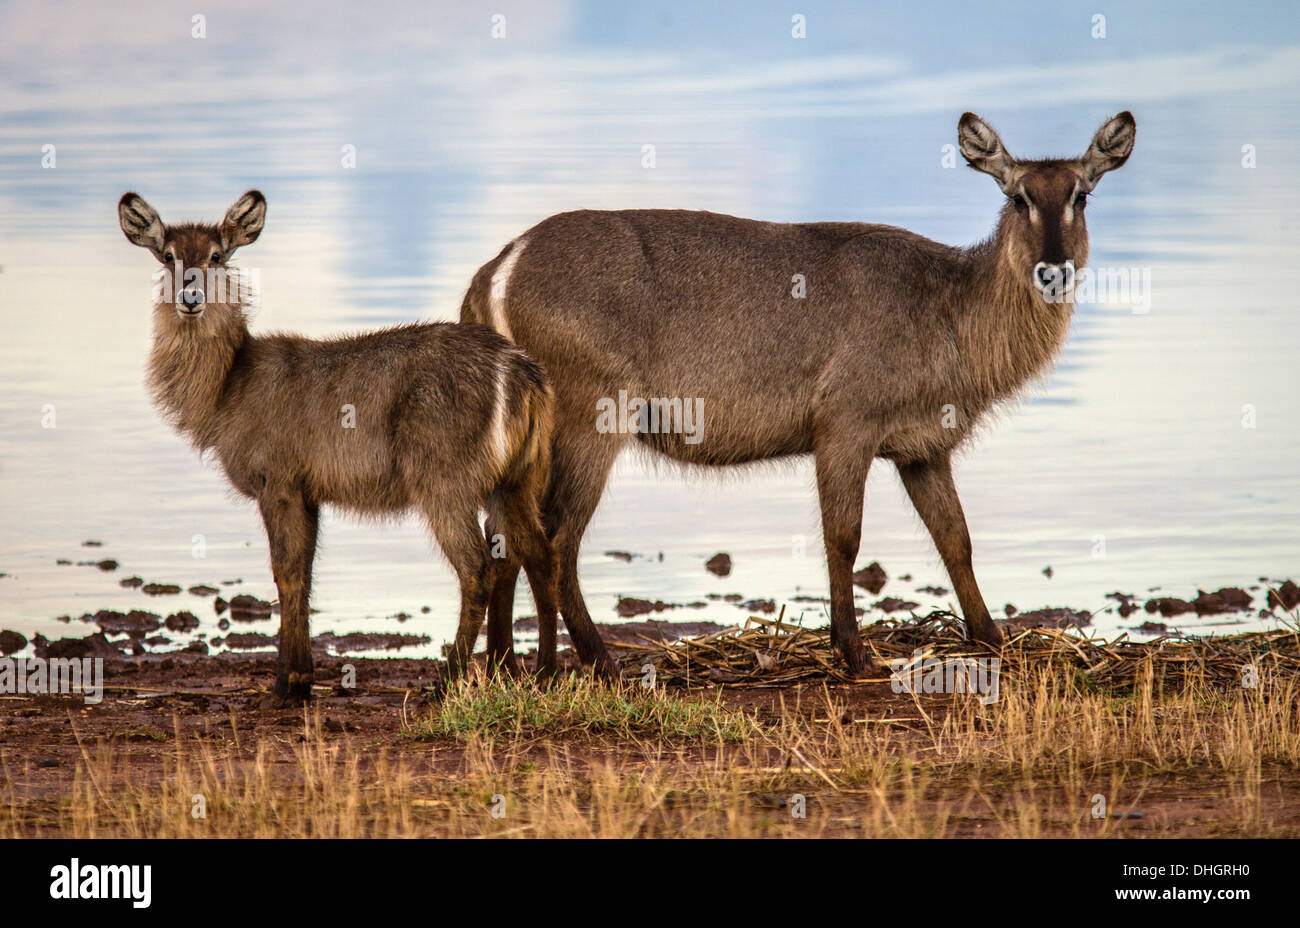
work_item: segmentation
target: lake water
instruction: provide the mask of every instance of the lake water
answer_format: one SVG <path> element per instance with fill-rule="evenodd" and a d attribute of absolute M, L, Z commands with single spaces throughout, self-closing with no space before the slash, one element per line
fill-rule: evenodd
<path fill-rule="evenodd" d="M 957 13 L 926 23 L 846 4 L 804 4 L 807 38 L 792 38 L 789 9 L 749 4 L 612 9 L 597 4 L 503 4 L 505 37 L 493 39 L 491 14 L 457 6 L 316 4 L 307 16 L 246 3 L 206 4 L 202 27 L 165 4 L 130 2 L 97 12 L 70 5 L 11 2 L 0 7 L 0 566 L 0 628 L 73 635 L 56 617 L 108 609 L 194 610 L 206 635 L 218 634 L 210 599 L 147 596 L 117 585 L 127 575 L 184 585 L 242 579 L 224 590 L 274 597 L 258 515 L 162 423 L 143 391 L 153 260 L 120 234 L 114 206 L 125 189 L 140 191 L 167 219 L 217 219 L 243 190 L 258 186 L 270 201 L 266 231 L 239 259 L 261 273 L 261 306 L 253 326 L 325 336 L 401 321 L 455 318 L 469 277 L 508 240 L 548 214 L 574 208 L 687 207 L 780 221 L 861 220 L 902 225 L 941 241 L 967 244 L 987 235 L 1002 198 L 988 177 L 943 165 L 961 111 L 973 108 L 995 125 L 1014 154 L 1079 154 L 1104 118 L 1127 107 L 1138 117 L 1137 150 L 1127 166 L 1104 179 L 1089 210 L 1093 265 L 1150 270 L 1150 305 L 1083 305 L 1056 371 L 988 425 L 956 467 L 989 606 L 1103 608 L 1110 591 L 1175 595 L 1300 575 L 1300 317 L 1295 298 L 1300 277 L 1300 29 L 1287 5 L 1193 15 L 1171 5 L 1111 18 L 1105 38 L 1093 38 L 1090 6 Z M 618 595 L 685 603 L 728 592 L 785 603 L 814 625 L 825 615 L 790 598 L 827 592 L 816 505 L 808 463 L 687 477 L 632 458 L 621 463 L 586 538 L 581 575 L 594 617 L 612 622 Z M 314 630 L 428 633 L 432 655 L 456 626 L 455 578 L 412 519 L 376 527 L 329 514 L 316 567 Z M 883 594 L 943 607 L 951 600 L 914 592 L 948 580 L 890 465 L 871 473 L 860 565 L 878 559 L 892 577 Z M 1241 626 L 1207 618 L 1172 623 L 1186 630 L 1231 631 L 1275 625 L 1251 611 Z M 744 611 L 714 602 L 662 617 L 740 621 Z M 702 565 L 719 550 L 732 555 L 733 575 L 715 579 Z M 108 557 L 122 563 L 116 573 L 55 563 Z M 1109 633 L 1138 623 L 1104 612 L 1095 624 Z M 627 564 L 603 554 L 612 549 L 642 554 Z M 522 583 L 517 613 L 532 611 Z"/>

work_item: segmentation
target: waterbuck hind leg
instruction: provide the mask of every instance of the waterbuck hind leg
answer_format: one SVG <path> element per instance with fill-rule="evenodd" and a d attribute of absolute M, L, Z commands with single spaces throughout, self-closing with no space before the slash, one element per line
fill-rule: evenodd
<path fill-rule="evenodd" d="M 580 660 L 602 678 L 617 680 L 620 674 L 589 614 L 579 584 L 577 565 L 582 535 L 600 500 L 607 478 L 620 449 L 620 443 L 612 436 L 598 436 L 594 439 L 589 413 L 574 413 L 579 422 L 557 428 L 557 438 L 553 452 L 549 487 L 543 518 L 558 564 L 558 590 L 560 611 Z M 566 435 L 582 436 L 578 442 L 563 440 Z"/>
<path fill-rule="evenodd" d="M 487 610 L 487 659 L 490 667 L 496 667 L 513 677 L 519 677 L 522 672 L 514 649 L 512 615 L 515 589 L 521 566 L 495 515 L 489 515 L 485 528 L 485 536 L 490 554 L 488 581 L 489 596 Z"/>
<path fill-rule="evenodd" d="M 434 504 L 425 511 L 431 531 L 458 578 L 461 602 L 458 629 L 448 657 L 448 679 L 459 678 L 467 671 L 476 642 L 483 624 L 488 595 L 487 583 L 491 574 L 488 549 L 478 527 L 478 508 L 476 503 L 465 505 L 453 501 L 442 505 Z"/>
<path fill-rule="evenodd" d="M 900 464 L 898 470 L 905 488 L 914 506 L 931 535 L 956 591 L 970 638 L 996 648 L 1002 645 L 1002 635 L 993 622 L 977 584 L 972 565 L 972 547 L 967 525 L 952 475 L 950 455 L 946 454 L 928 461 Z"/>
<path fill-rule="evenodd" d="M 815 450 L 815 466 L 824 540 L 827 557 L 831 597 L 831 643 L 849 670 L 855 677 L 883 677 L 889 675 L 872 661 L 861 639 L 856 618 L 852 582 L 853 565 L 859 550 L 867 474 L 874 449 L 822 446 Z"/>
<path fill-rule="evenodd" d="M 539 635 L 537 671 L 541 676 L 552 676 L 557 668 L 557 564 L 552 546 L 544 530 L 540 516 L 538 500 L 540 488 L 525 484 L 504 489 L 502 502 L 507 542 L 514 550 L 513 556 L 522 562 L 532 591 L 537 613 Z"/>
<path fill-rule="evenodd" d="M 309 700 L 314 679 L 314 669 L 309 628 L 309 601 L 312 569 L 319 524 L 319 509 L 295 489 L 267 486 L 260 495 L 258 501 L 268 536 L 273 574 L 280 600 L 281 623 L 277 673 L 273 695 L 280 704 L 298 704 Z"/>

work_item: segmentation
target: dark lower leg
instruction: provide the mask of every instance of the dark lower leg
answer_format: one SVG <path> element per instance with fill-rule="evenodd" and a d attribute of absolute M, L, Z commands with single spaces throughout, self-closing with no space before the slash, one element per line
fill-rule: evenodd
<path fill-rule="evenodd" d="M 282 703 L 300 703 L 310 699 L 315 675 L 309 628 L 309 602 L 312 565 L 318 530 L 318 510 L 298 493 L 269 491 L 259 500 L 271 550 L 272 569 L 279 597 L 281 617 L 279 650 L 274 695 Z"/>
<path fill-rule="evenodd" d="M 855 456 L 843 455 L 832 460 L 830 455 L 818 454 L 816 460 L 818 491 L 831 592 L 831 642 L 850 672 L 856 677 L 874 677 L 887 675 L 871 659 L 861 640 L 854 604 L 852 577 L 854 562 L 859 548 L 866 478 L 870 455 L 864 463 Z"/>
<path fill-rule="evenodd" d="M 952 475 L 950 459 L 946 456 L 929 462 L 900 465 L 899 473 L 912 502 L 931 535 L 952 582 L 962 609 L 970 638 L 998 648 L 1002 643 L 1001 633 L 994 624 L 977 584 L 972 565 L 972 547 L 968 529 Z"/>

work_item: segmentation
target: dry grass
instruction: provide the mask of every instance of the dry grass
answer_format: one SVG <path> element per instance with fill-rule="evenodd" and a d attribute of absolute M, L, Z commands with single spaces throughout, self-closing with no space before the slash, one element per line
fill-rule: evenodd
<path fill-rule="evenodd" d="M 737 708 L 716 696 L 621 690 L 583 679 L 560 681 L 548 693 L 499 679 L 461 688 L 435 709 L 410 714 L 403 735 L 381 745 L 322 730 L 319 712 L 305 712 L 301 727 L 247 741 L 237 726 L 205 738 L 177 735 L 149 767 L 108 743 L 85 744 L 69 793 L 53 799 L 21 797 L 6 775 L 0 799 L 0 832 L 15 835 L 110 836 L 588 836 L 611 837 L 798 836 L 1108 836 L 1125 834 L 1300 835 L 1295 801 L 1300 794 L 1300 694 L 1294 677 L 1265 674 L 1256 689 L 1224 690 L 1194 683 L 1176 692 L 1160 691 L 1156 661 L 1140 666 L 1128 694 L 1103 693 L 1049 664 L 1003 685 L 1000 700 L 985 706 L 972 697 L 896 697 L 848 704 L 845 692 L 814 686 L 761 710 Z M 1106 816 L 1094 818 L 1097 795 L 1105 798 Z M 206 805 L 206 818 L 193 817 L 198 795 Z M 1136 810 L 1142 819 L 1114 818 Z"/>

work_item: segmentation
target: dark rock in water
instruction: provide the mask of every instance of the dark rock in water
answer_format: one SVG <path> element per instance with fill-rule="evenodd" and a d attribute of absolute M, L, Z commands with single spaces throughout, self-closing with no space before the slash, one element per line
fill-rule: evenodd
<path fill-rule="evenodd" d="M 69 559 L 65 559 L 61 558 L 56 560 L 56 565 L 65 566 L 71 565 L 74 563 Z"/>
<path fill-rule="evenodd" d="M 82 542 L 82 546 L 89 547 L 102 547 L 103 542 L 99 540 L 95 540 L 87 540 Z"/>
<path fill-rule="evenodd" d="M 1049 579 L 1053 578 L 1054 573 L 1053 569 L 1049 564 L 1041 573 Z"/>
<path fill-rule="evenodd" d="M 736 594 L 727 594 L 722 597 L 725 602 L 737 603 L 743 601 L 743 596 L 740 594 Z"/>
<path fill-rule="evenodd" d="M 1138 631 L 1146 633 L 1163 633 L 1167 632 L 1168 628 L 1167 624 L 1149 620 L 1144 622 L 1138 627 Z"/>
<path fill-rule="evenodd" d="M 255 632 L 249 633 L 234 633 L 227 635 L 222 643 L 229 649 L 238 650 L 247 650 L 266 647 L 275 647 L 278 643 L 278 637 Z"/>
<path fill-rule="evenodd" d="M 631 562 L 637 555 L 630 552 L 615 550 L 605 551 L 604 554 L 609 557 L 626 562 Z"/>
<path fill-rule="evenodd" d="M 174 595 L 181 593 L 181 586 L 173 584 L 147 583 L 140 589 L 147 595 Z"/>
<path fill-rule="evenodd" d="M 949 594 L 949 589 L 941 586 L 924 586 L 917 589 L 916 591 L 937 597 L 945 596 Z"/>
<path fill-rule="evenodd" d="M 429 614 L 432 608 L 426 605 L 422 606 L 420 610 L 422 614 Z"/>
<path fill-rule="evenodd" d="M 791 602 L 808 603 L 830 603 L 829 597 L 821 597 L 801 594 L 791 597 Z"/>
<path fill-rule="evenodd" d="M 1091 615 L 1085 611 L 1079 611 L 1066 608 L 1045 608 L 1037 610 L 1020 612 L 1014 617 L 1003 620 L 998 620 L 1000 624 L 1026 628 L 1039 626 L 1053 628 L 1081 627 L 1091 624 Z"/>
<path fill-rule="evenodd" d="M 163 635 L 156 635 L 144 639 L 144 644 L 150 647 L 157 647 L 170 644 L 172 640 Z"/>
<path fill-rule="evenodd" d="M 728 627 L 715 623 L 704 621 L 673 622 L 652 620 L 614 624 L 608 623 L 596 623 L 597 629 L 605 643 L 644 643 L 644 638 L 661 639 L 670 643 L 685 637 L 706 635 Z"/>
<path fill-rule="evenodd" d="M 1300 588 L 1293 581 L 1288 579 L 1279 588 L 1269 590 L 1267 601 L 1269 608 L 1279 607 L 1287 611 L 1294 609 L 1300 602 Z"/>
<path fill-rule="evenodd" d="M 124 588 L 138 588 L 143 586 L 144 582 L 143 578 L 137 576 L 133 576 L 119 580 L 119 585 Z"/>
<path fill-rule="evenodd" d="M 619 599 L 616 608 L 617 613 L 622 617 L 627 618 L 654 612 L 675 608 L 674 604 L 667 604 L 661 600 L 653 602 L 641 599 L 624 597 Z"/>
<path fill-rule="evenodd" d="M 119 657 L 124 652 L 108 640 L 103 633 L 97 633 L 80 639 L 66 638 L 51 641 L 39 634 L 32 639 L 35 654 L 38 658 L 51 659 L 80 659 L 88 657 Z"/>
<path fill-rule="evenodd" d="M 706 593 L 706 599 L 714 601 L 718 601 L 722 599 L 722 594 L 714 593 Z"/>
<path fill-rule="evenodd" d="M 209 647 L 205 642 L 196 640 L 188 644 L 183 650 L 184 653 L 190 653 L 204 655 L 209 654 Z"/>
<path fill-rule="evenodd" d="M 1198 596 L 1190 603 L 1198 615 L 1210 615 L 1233 611 L 1249 609 L 1252 601 L 1251 595 L 1238 588 L 1222 588 L 1212 594 L 1198 589 Z"/>
<path fill-rule="evenodd" d="M 247 594 L 240 594 L 233 597 L 229 603 L 231 618 L 235 620 L 252 620 L 269 618 L 272 613 L 272 604 Z"/>
<path fill-rule="evenodd" d="M 1004 613 L 1007 618 L 1012 618 L 1017 614 L 1018 610 L 1014 604 L 1008 603 L 1004 607 Z"/>
<path fill-rule="evenodd" d="M 725 553 L 719 552 L 707 561 L 705 565 L 707 570 L 717 576 L 722 577 L 730 576 L 732 568 L 732 561 L 729 555 Z"/>
<path fill-rule="evenodd" d="M 27 644 L 27 638 L 20 633 L 10 630 L 0 631 L 0 654 L 7 656 L 23 649 Z"/>
<path fill-rule="evenodd" d="M 336 635 L 329 631 L 313 637 L 313 646 L 326 648 L 336 653 L 348 651 L 358 651 L 401 648 L 428 644 L 432 640 L 426 635 L 383 633 L 352 633 Z"/>
<path fill-rule="evenodd" d="M 127 634 L 139 636 L 155 631 L 161 627 L 162 621 L 160 615 L 140 610 L 133 610 L 125 614 L 110 610 L 102 610 L 92 616 L 82 616 L 82 621 L 90 621 L 98 625 L 102 632 L 110 634 Z"/>
<path fill-rule="evenodd" d="M 188 588 L 187 592 L 192 595 L 201 596 L 210 596 L 219 592 L 218 588 L 208 585 L 200 584 Z"/>
<path fill-rule="evenodd" d="M 1194 607 L 1186 601 L 1172 597 L 1165 597 L 1148 600 L 1144 607 L 1146 612 L 1151 613 L 1159 612 L 1162 616 L 1167 618 L 1176 616 L 1187 612 L 1194 611 Z"/>
<path fill-rule="evenodd" d="M 920 605 L 916 602 L 908 601 L 893 597 L 886 597 L 872 604 L 872 607 L 888 613 L 904 610 L 914 610 Z"/>
<path fill-rule="evenodd" d="M 883 588 L 888 578 L 886 573 L 878 562 L 873 562 L 867 566 L 853 573 L 852 580 L 854 584 L 867 590 L 873 594 L 878 594 Z"/>
<path fill-rule="evenodd" d="M 228 630 L 230 627 L 230 620 L 225 618 L 219 619 L 218 626 L 219 630 L 224 631 Z"/>
<path fill-rule="evenodd" d="M 1129 601 L 1121 604 L 1117 609 L 1118 613 L 1121 617 L 1126 617 L 1138 610 L 1139 606 L 1134 601 Z"/>
<path fill-rule="evenodd" d="M 217 596 L 214 601 L 214 610 L 216 614 L 220 615 L 225 612 L 229 604 L 224 598 Z"/>
<path fill-rule="evenodd" d="M 754 599 L 738 604 L 738 607 L 750 611 L 770 614 L 776 612 L 776 606 L 774 600 L 768 599 Z"/>
<path fill-rule="evenodd" d="M 174 632 L 186 632 L 198 627 L 199 623 L 199 619 L 194 615 L 187 611 L 183 611 L 170 615 L 166 618 L 164 624 L 167 629 Z"/>
<path fill-rule="evenodd" d="M 116 560 L 110 559 L 105 559 L 95 563 L 95 565 L 100 571 L 109 572 L 116 570 L 120 564 Z"/>

